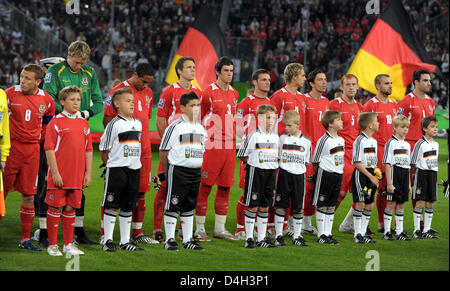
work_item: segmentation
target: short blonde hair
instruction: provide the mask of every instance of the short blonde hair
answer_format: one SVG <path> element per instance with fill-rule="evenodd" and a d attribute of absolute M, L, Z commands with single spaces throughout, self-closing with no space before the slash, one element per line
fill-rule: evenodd
<path fill-rule="evenodd" d="M 86 60 L 89 58 L 91 50 L 89 46 L 86 42 L 79 40 L 71 43 L 68 48 L 68 53 L 73 57 L 81 57 L 81 58 Z"/>
<path fill-rule="evenodd" d="M 257 110 L 257 114 L 266 114 L 267 112 L 271 112 L 276 113 L 276 111 L 277 111 L 275 106 L 268 104 L 265 104 L 258 106 Z"/>
<path fill-rule="evenodd" d="M 126 94 L 131 94 L 133 97 L 133 92 L 129 87 L 125 87 L 123 88 L 117 89 L 113 94 L 111 98 L 111 105 L 112 105 L 114 110 L 117 112 L 117 108 L 115 104 L 115 101 L 119 100 L 122 96 Z"/>
<path fill-rule="evenodd" d="M 394 117 L 393 122 L 393 126 L 394 128 L 400 126 L 405 125 L 409 127 L 410 123 L 410 121 L 406 116 L 402 115 L 397 115 L 399 116 Z"/>
<path fill-rule="evenodd" d="M 294 110 L 290 110 L 286 112 L 283 117 L 283 121 L 285 124 L 288 123 L 300 124 L 300 116 L 298 112 Z"/>
<path fill-rule="evenodd" d="M 301 71 L 304 71 L 304 67 L 302 64 L 298 63 L 289 63 L 285 68 L 284 72 L 284 76 L 286 83 L 288 83 L 297 75 L 301 73 Z"/>
<path fill-rule="evenodd" d="M 78 87 L 74 85 L 70 86 L 68 86 L 63 88 L 59 93 L 59 99 L 65 101 L 68 96 L 73 93 L 78 93 L 80 96 L 81 98 L 82 94 L 82 90 Z"/>

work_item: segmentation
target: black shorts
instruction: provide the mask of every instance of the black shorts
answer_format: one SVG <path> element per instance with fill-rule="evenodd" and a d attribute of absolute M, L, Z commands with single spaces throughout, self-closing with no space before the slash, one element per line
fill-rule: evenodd
<path fill-rule="evenodd" d="M 318 207 L 332 207 L 336 206 L 340 190 L 342 183 L 342 174 L 328 172 L 324 170 L 319 167 L 317 173 L 314 189 L 314 194 L 312 204 Z"/>
<path fill-rule="evenodd" d="M 351 180 L 352 186 L 352 194 L 354 203 L 360 202 L 364 202 L 366 204 L 372 204 L 374 201 L 374 197 L 376 193 L 377 187 L 370 181 L 368 177 L 355 168 L 353 172 Z M 370 168 L 365 168 L 373 175 L 374 173 L 374 169 Z"/>
<path fill-rule="evenodd" d="M 391 175 L 394 188 L 394 193 L 387 193 L 386 198 L 387 201 L 392 201 L 401 204 L 407 202 L 409 198 L 409 191 L 410 193 L 409 185 L 409 181 L 410 177 L 409 173 L 409 169 L 404 168 L 396 166 L 391 166 Z"/>
<path fill-rule="evenodd" d="M 412 198 L 417 201 L 419 200 L 429 202 L 433 202 L 437 200 L 437 172 L 430 170 L 425 170 L 417 169 L 415 173 Z"/>
<path fill-rule="evenodd" d="M 113 167 L 106 169 L 106 173 L 105 190 L 102 205 L 105 208 L 110 208 L 126 210 L 131 210 L 137 206 L 137 199 L 139 190 L 140 174 L 140 169 L 135 170 L 124 167 Z"/>
<path fill-rule="evenodd" d="M 278 174 L 276 188 L 276 192 L 273 206 L 279 208 L 290 208 L 294 210 L 299 210 L 303 209 L 303 201 L 305 190 L 305 174 L 298 174 L 298 175 L 290 173 L 285 170 L 280 168 Z M 288 203 L 291 202 L 291 204 Z"/>
<path fill-rule="evenodd" d="M 275 185 L 275 177 L 276 169 L 263 169 L 251 166 L 247 164 L 246 169 L 245 183 L 244 192 L 244 204 L 250 208 L 257 207 L 267 207 L 272 205 L 274 187 Z"/>
<path fill-rule="evenodd" d="M 196 207 L 201 177 L 201 168 L 191 168 L 180 166 L 170 165 L 169 163 L 167 174 L 167 195 L 165 207 L 165 211 L 178 212 L 186 212 L 194 210 Z"/>

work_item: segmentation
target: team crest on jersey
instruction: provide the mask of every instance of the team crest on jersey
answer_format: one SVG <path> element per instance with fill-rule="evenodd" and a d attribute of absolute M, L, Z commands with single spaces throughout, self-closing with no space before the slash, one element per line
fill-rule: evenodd
<path fill-rule="evenodd" d="M 164 99 L 160 99 L 158 103 L 158 108 L 163 109 L 164 108 L 164 104 L 165 100 Z"/>
<path fill-rule="evenodd" d="M 237 112 L 236 117 L 241 118 L 243 117 L 243 109 L 238 109 Z"/>
<path fill-rule="evenodd" d="M 85 135 L 88 135 L 89 133 L 89 128 L 88 127 L 84 127 L 84 131 Z"/>
<path fill-rule="evenodd" d="M 82 79 L 82 83 L 83 85 L 87 85 L 88 83 L 88 81 L 86 77 L 83 77 Z"/>
<path fill-rule="evenodd" d="M 429 105 L 429 110 L 432 111 L 433 111 L 433 106 L 431 105 Z"/>
<path fill-rule="evenodd" d="M 40 113 L 44 113 L 46 109 L 46 108 L 45 104 L 39 104 L 39 111 Z"/>
<path fill-rule="evenodd" d="M 150 103 L 151 99 L 150 96 L 147 95 L 145 96 L 147 103 Z"/>
<path fill-rule="evenodd" d="M 205 169 L 202 173 L 202 178 L 207 179 L 208 177 L 208 171 L 206 170 Z"/>
<path fill-rule="evenodd" d="M 53 73 L 49 72 L 45 75 L 44 82 L 45 83 L 50 83 L 52 74 Z"/>
<path fill-rule="evenodd" d="M 394 107 L 393 110 L 394 115 L 397 115 L 397 111 Z"/>
<path fill-rule="evenodd" d="M 302 105 L 305 109 L 306 108 L 306 104 L 304 100 L 302 101 Z"/>

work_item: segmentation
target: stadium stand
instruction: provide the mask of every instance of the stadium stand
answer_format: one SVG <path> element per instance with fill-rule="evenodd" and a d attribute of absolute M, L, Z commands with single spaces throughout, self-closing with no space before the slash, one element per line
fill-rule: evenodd
<path fill-rule="evenodd" d="M 167 66 L 172 39 L 177 35 L 183 35 L 194 19 L 193 14 L 203 3 L 213 4 L 215 14 L 219 15 L 221 1 L 187 0 L 154 1 L 116 0 L 114 32 L 107 33 L 110 19 L 110 1 L 83 1 L 79 15 L 74 16 L 74 21 L 68 21 L 64 7 L 59 0 L 41 1 L 32 1 L 20 0 L 12 2 L 0 0 L 0 87 L 5 88 L 18 83 L 18 75 L 22 66 L 27 63 L 37 63 L 40 58 L 47 57 L 37 45 L 25 43 L 23 33 L 19 27 L 11 27 L 8 20 L 8 12 L 12 5 L 38 24 L 42 30 L 50 32 L 65 43 L 78 39 L 85 40 L 92 48 L 91 60 L 101 71 L 111 36 L 113 45 L 113 78 L 125 79 L 126 75 L 120 73 L 122 68 L 133 68 L 138 62 L 150 62 L 157 71 L 156 80 L 162 83 L 164 78 L 164 71 Z M 287 63 L 295 61 L 305 63 L 305 47 L 307 47 L 307 69 L 319 68 L 327 72 L 329 81 L 337 80 L 347 69 L 376 18 L 376 15 L 369 15 L 364 11 L 367 0 L 348 1 L 331 0 L 326 6 L 323 1 L 313 0 L 307 8 L 305 1 L 277 0 L 254 1 L 250 0 L 232 1 L 225 35 L 232 55 L 236 48 L 236 38 L 246 38 L 251 41 L 240 43 L 239 50 L 251 50 L 253 54 L 258 53 L 258 65 L 270 69 L 272 80 L 272 89 L 277 90 L 283 84 L 282 71 Z M 413 21 L 415 28 L 422 36 L 426 48 L 432 55 L 447 79 L 449 75 L 448 12 L 448 1 L 441 0 L 423 1 L 402 1 Z M 435 78 L 431 95 L 440 108 L 448 108 L 448 87 L 440 80 Z M 331 84 L 327 97 L 333 99 L 337 88 Z M 369 98 L 369 92 L 361 91 L 358 97 L 362 102 Z M 388 0 L 380 0 L 381 9 Z M 307 25 L 305 19 L 309 19 Z"/>

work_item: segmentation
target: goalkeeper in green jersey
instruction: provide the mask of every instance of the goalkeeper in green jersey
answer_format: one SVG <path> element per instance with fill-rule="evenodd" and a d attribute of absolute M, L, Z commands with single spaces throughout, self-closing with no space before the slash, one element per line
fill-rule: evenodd
<path fill-rule="evenodd" d="M 87 119 L 103 111 L 104 105 L 98 79 L 94 69 L 86 64 L 89 58 L 91 50 L 88 44 L 83 41 L 74 41 L 69 45 L 68 50 L 67 59 L 57 63 L 49 67 L 45 76 L 43 90 L 50 94 L 53 98 L 56 106 L 55 115 L 59 114 L 63 110 L 59 101 L 59 93 L 65 87 L 74 85 L 78 87 L 82 90 L 82 95 L 80 111 L 77 113 L 81 118 Z M 76 214 L 74 236 L 74 241 L 80 244 L 97 244 L 89 239 L 84 230 L 84 212 L 85 196 L 83 192 L 82 198 L 81 207 L 76 210 Z"/>
<path fill-rule="evenodd" d="M 50 94 L 54 99 L 56 106 L 56 114 L 62 112 L 62 108 L 60 104 L 58 94 L 64 87 L 74 85 L 78 86 L 82 91 L 82 97 L 79 115 L 84 118 L 87 119 L 103 111 L 104 104 L 97 76 L 94 69 L 86 64 L 91 52 L 89 45 L 83 41 L 76 41 L 70 44 L 66 61 L 59 62 L 49 67 L 44 80 L 43 90 Z"/>

